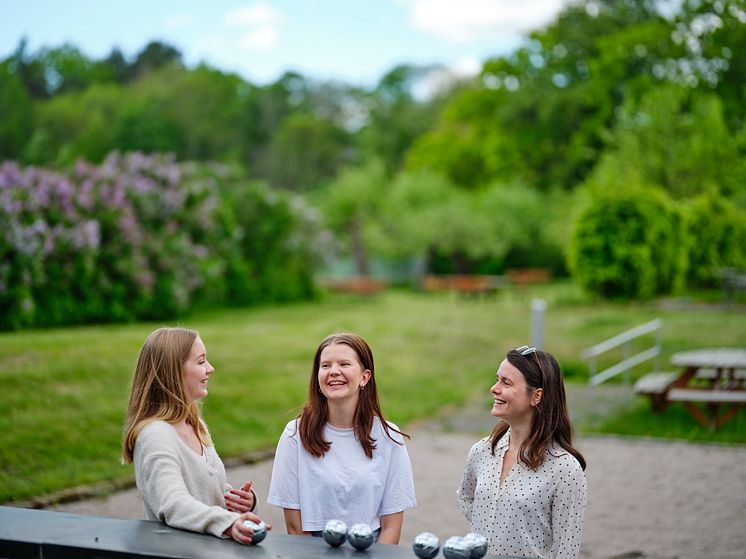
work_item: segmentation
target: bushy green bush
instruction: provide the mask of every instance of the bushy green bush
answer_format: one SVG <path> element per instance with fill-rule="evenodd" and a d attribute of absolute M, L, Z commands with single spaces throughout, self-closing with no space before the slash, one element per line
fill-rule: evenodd
<path fill-rule="evenodd" d="M 687 275 L 687 283 L 693 287 L 713 287 L 719 285 L 721 280 L 721 269 L 726 268 L 746 268 L 746 213 L 716 191 L 696 197 L 687 204 L 687 227 L 691 241 L 689 255 L 690 264 Z"/>
<path fill-rule="evenodd" d="M 646 298 L 676 291 L 683 286 L 686 267 L 687 239 L 681 212 L 673 202 L 659 188 L 639 187 L 597 188 L 591 193 L 589 203 L 577 220 L 568 250 L 568 264 L 574 278 L 583 288 L 607 298 Z"/>
<path fill-rule="evenodd" d="M 79 162 L 68 175 L 6 162 L 0 168 L 0 329 L 80 323 L 173 318 L 200 304 L 243 304 L 304 298 L 312 294 L 313 240 L 319 221 L 299 200 L 279 195 L 255 183 L 248 183 L 226 166 L 175 162 L 174 157 L 112 154 L 100 166 Z"/>

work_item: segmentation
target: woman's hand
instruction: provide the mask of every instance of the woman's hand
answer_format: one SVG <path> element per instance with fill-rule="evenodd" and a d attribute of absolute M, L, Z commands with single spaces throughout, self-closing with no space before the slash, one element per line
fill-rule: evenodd
<path fill-rule="evenodd" d="M 256 495 L 251 487 L 253 482 L 248 480 L 241 489 L 230 489 L 224 496 L 226 507 L 229 511 L 240 513 L 252 512 L 256 506 Z"/>
<path fill-rule="evenodd" d="M 252 528 L 248 527 L 243 524 L 246 519 L 256 523 L 262 522 L 260 517 L 250 512 L 247 512 L 240 515 L 239 517 L 232 525 L 229 529 L 225 531 L 225 535 L 229 536 L 236 541 L 243 544 L 250 544 L 252 541 L 253 532 Z M 266 524 L 266 529 L 271 531 L 271 525 Z"/>

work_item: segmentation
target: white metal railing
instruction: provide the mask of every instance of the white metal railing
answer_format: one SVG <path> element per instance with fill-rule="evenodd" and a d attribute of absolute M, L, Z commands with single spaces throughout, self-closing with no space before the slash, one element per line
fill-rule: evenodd
<path fill-rule="evenodd" d="M 629 371 L 633 367 L 645 361 L 654 359 L 654 368 L 659 369 L 659 357 L 661 353 L 661 335 L 662 319 L 656 319 L 631 329 L 582 351 L 580 357 L 589 361 L 589 384 L 595 386 L 623 372 Z M 598 357 L 604 353 L 620 346 L 624 346 L 624 356 L 623 360 L 597 373 Z M 653 346 L 633 355 L 630 355 L 630 342 L 641 336 L 655 332 L 655 342 Z"/>

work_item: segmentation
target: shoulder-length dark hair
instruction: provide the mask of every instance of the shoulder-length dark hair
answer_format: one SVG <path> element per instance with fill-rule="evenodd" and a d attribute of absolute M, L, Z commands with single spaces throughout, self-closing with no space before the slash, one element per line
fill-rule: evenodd
<path fill-rule="evenodd" d="M 572 444 L 572 429 L 567 408 L 563 377 L 557 360 L 549 353 L 539 350 L 523 355 L 519 350 L 510 350 L 507 355 L 508 362 L 519 370 L 524 376 L 528 392 L 541 388 L 543 393 L 539 402 L 533 409 L 529 435 L 519 449 L 519 458 L 534 470 L 543 463 L 545 455 L 552 443 L 556 443 L 577 459 L 584 470 L 586 466 L 585 458 Z M 493 456 L 497 444 L 510 426 L 501 420 L 493 430 L 491 436 L 491 449 Z"/>
<path fill-rule="evenodd" d="M 406 434 L 388 425 L 382 413 L 375 382 L 375 369 L 373 355 L 369 346 L 362 337 L 351 333 L 338 333 L 326 337 L 319 346 L 314 357 L 309 384 L 308 400 L 299 416 L 298 428 L 303 446 L 312 455 L 320 458 L 330 450 L 331 443 L 324 438 L 324 428 L 328 420 L 328 403 L 319 386 L 318 377 L 321 354 L 326 347 L 335 344 L 344 344 L 353 349 L 363 370 L 370 370 L 370 378 L 364 389 L 360 389 L 359 397 L 354 416 L 353 425 L 356 438 L 360 443 L 367 457 L 372 459 L 376 441 L 371 435 L 371 430 L 375 416 L 379 418 L 386 435 L 398 444 L 389 431 L 392 430 L 408 438 Z"/>

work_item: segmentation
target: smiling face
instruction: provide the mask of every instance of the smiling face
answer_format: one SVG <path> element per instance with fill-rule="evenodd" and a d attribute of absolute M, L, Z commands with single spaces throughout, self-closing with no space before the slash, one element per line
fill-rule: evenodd
<path fill-rule="evenodd" d="M 500 365 L 496 375 L 497 379 L 491 390 L 494 400 L 491 415 L 502 419 L 508 423 L 515 422 L 530 421 L 533 411 L 533 407 L 540 401 L 542 389 L 528 390 L 524 375 L 505 358 Z"/>
<path fill-rule="evenodd" d="M 362 367 L 355 351 L 349 346 L 345 344 L 330 344 L 322 350 L 319 361 L 319 366 L 317 374 L 318 382 L 321 391 L 328 401 L 334 401 L 338 402 L 348 400 L 356 402 L 359 396 L 359 392 L 367 383 L 371 375 L 370 371 Z"/>
<path fill-rule="evenodd" d="M 200 337 L 196 337 L 187 360 L 183 364 L 182 371 L 185 393 L 191 402 L 206 397 L 208 393 L 207 386 L 208 382 L 208 378 L 215 370 L 207 360 L 206 355 L 206 349 L 204 344 Z"/>

